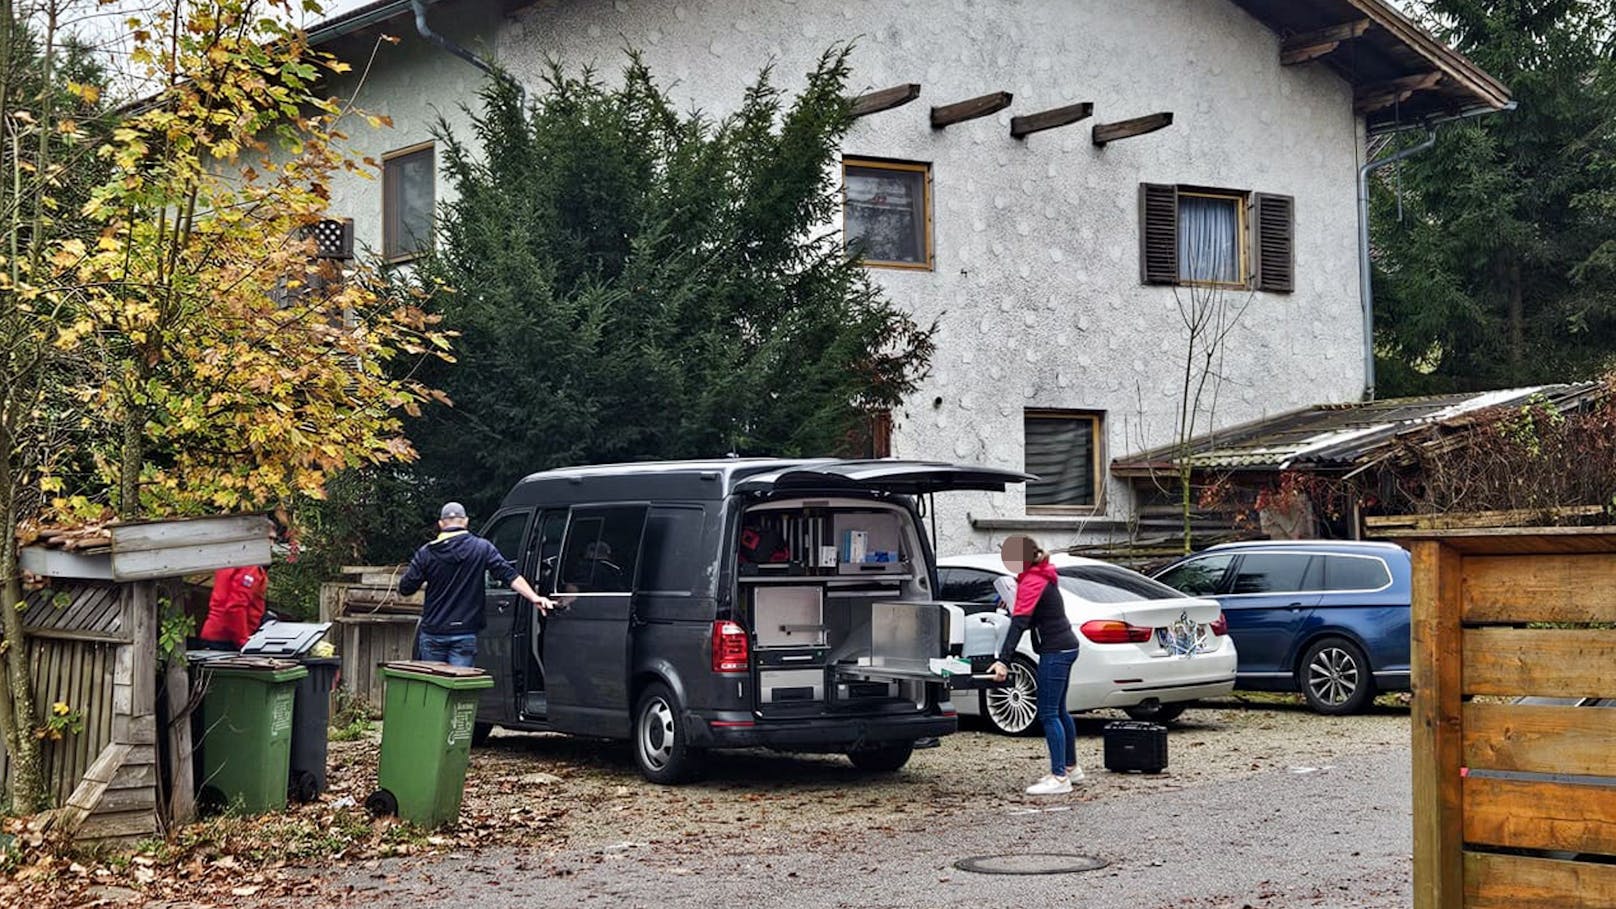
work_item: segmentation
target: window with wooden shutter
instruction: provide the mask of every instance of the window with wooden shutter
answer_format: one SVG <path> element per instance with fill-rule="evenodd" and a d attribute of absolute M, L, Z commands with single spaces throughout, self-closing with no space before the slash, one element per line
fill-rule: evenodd
<path fill-rule="evenodd" d="M 1100 434 L 1103 416 L 1099 412 L 1046 410 L 1026 410 L 1024 414 L 1024 463 L 1026 471 L 1040 478 L 1025 485 L 1028 512 L 1049 511 L 1092 510 L 1099 507 L 1102 481 L 1101 439 Z"/>
<path fill-rule="evenodd" d="M 1292 196 L 1257 193 L 1253 203 L 1255 228 L 1256 265 L 1255 288 L 1264 292 L 1293 293 L 1295 285 L 1294 264 L 1294 200 Z"/>
<path fill-rule="evenodd" d="M 1142 279 L 1145 284 L 1178 284 L 1178 202 L 1176 185 L 1141 184 L 1140 191 L 1141 225 L 1141 259 Z"/>

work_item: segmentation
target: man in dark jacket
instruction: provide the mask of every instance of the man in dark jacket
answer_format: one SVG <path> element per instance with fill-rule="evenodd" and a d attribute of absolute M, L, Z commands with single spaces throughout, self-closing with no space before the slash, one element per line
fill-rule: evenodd
<path fill-rule="evenodd" d="M 476 654 L 477 632 L 485 626 L 484 611 L 485 573 L 504 582 L 546 614 L 554 604 L 538 594 L 491 542 L 469 533 L 467 515 L 463 505 L 453 501 L 442 506 L 438 523 L 440 535 L 417 551 L 398 587 L 400 594 L 411 596 L 425 584 L 425 601 L 418 631 L 418 649 L 421 659 L 471 667 Z"/>

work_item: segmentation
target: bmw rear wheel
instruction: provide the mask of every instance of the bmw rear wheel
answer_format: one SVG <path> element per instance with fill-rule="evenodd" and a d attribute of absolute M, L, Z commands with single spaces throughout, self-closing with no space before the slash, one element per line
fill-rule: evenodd
<path fill-rule="evenodd" d="M 1037 727 L 1037 687 L 1036 666 L 1030 660 L 1018 655 L 1012 659 L 1007 683 L 1001 687 L 989 688 L 983 691 L 983 714 L 996 732 L 1008 735 L 1025 735 Z"/>
<path fill-rule="evenodd" d="M 1344 715 L 1361 711 L 1373 697 L 1374 685 L 1368 661 L 1360 647 L 1345 638 L 1330 637 L 1314 642 L 1305 652 L 1298 671 L 1298 680 L 1305 699 L 1312 710 L 1324 715 Z"/>

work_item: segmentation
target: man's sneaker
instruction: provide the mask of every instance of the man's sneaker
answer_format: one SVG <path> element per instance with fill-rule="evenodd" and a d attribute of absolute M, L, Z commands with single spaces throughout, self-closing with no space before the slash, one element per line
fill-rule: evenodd
<path fill-rule="evenodd" d="M 1071 765 L 1066 768 L 1067 772 L 1066 777 L 1068 781 L 1073 783 L 1082 782 L 1085 778 L 1084 773 L 1080 767 L 1075 765 Z"/>
<path fill-rule="evenodd" d="M 1026 788 L 1026 793 L 1036 795 L 1064 794 L 1072 791 L 1071 782 L 1066 778 L 1049 775 L 1038 782 Z"/>

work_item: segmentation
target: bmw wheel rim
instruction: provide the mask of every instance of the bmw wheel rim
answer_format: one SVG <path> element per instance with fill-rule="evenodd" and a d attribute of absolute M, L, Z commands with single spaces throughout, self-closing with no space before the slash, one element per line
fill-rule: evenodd
<path fill-rule="evenodd" d="M 675 725 L 674 714 L 667 702 L 660 698 L 655 698 L 646 704 L 639 725 L 639 750 L 646 764 L 654 770 L 661 770 L 667 766 L 672 757 L 675 743 Z"/>
<path fill-rule="evenodd" d="M 986 696 L 987 707 L 990 717 L 999 728 L 1009 733 L 1020 733 L 1031 726 L 1037 715 L 1037 689 L 1036 680 L 1032 673 L 1019 663 L 1012 663 L 1009 672 L 1009 683 L 1006 687 L 988 689 Z"/>
<path fill-rule="evenodd" d="M 1360 683 L 1360 670 L 1354 657 L 1342 648 L 1330 647 L 1319 650 L 1308 667 L 1308 687 L 1318 701 L 1332 705 L 1343 705 L 1354 695 Z"/>

